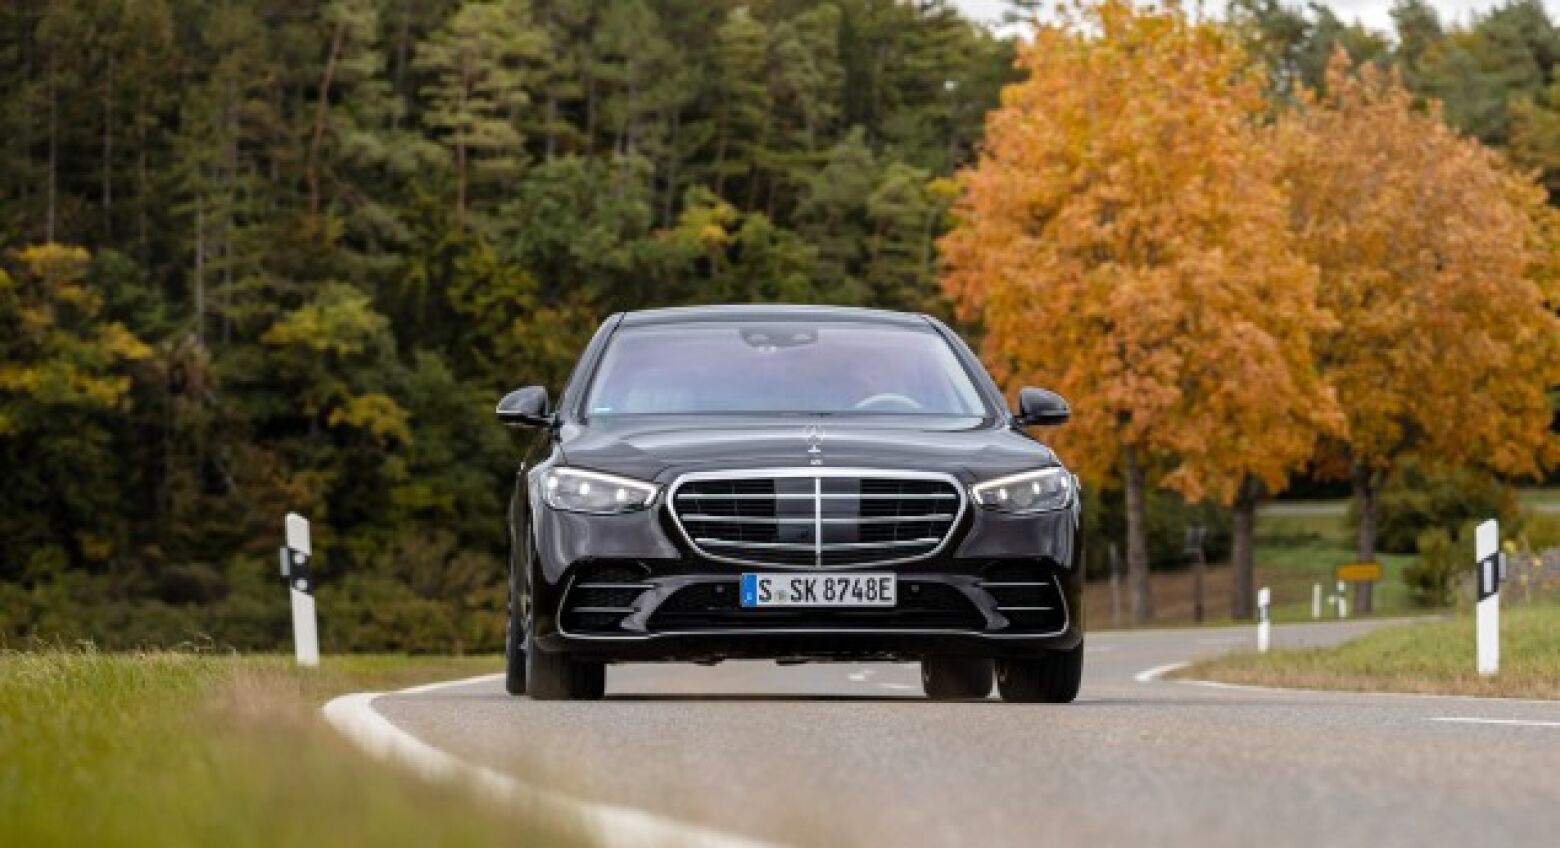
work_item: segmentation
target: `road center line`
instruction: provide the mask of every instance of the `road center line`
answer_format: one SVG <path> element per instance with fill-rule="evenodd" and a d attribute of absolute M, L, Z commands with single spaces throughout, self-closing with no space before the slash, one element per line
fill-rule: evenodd
<path fill-rule="evenodd" d="M 1553 721 L 1518 719 L 1507 719 L 1472 717 L 1432 717 L 1427 720 L 1436 722 L 1491 725 L 1560 728 L 1560 721 Z"/>

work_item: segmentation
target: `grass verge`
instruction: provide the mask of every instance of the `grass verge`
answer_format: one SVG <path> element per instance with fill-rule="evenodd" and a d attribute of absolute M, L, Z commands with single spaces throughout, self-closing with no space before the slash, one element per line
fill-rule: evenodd
<path fill-rule="evenodd" d="M 1336 566 L 1357 560 L 1346 518 L 1336 515 L 1301 515 L 1259 514 L 1256 531 L 1256 560 L 1258 585 L 1270 585 L 1274 595 L 1273 619 L 1277 621 L 1310 620 L 1312 585 L 1321 583 L 1325 594 L 1333 589 Z M 1412 555 L 1378 553 L 1377 560 L 1383 566 L 1384 578 L 1376 584 L 1373 601 L 1375 614 L 1391 616 L 1418 610 L 1402 579 L 1402 570 L 1415 559 Z M 1333 617 L 1333 611 L 1324 605 L 1323 617 Z"/>
<path fill-rule="evenodd" d="M 477 798 L 461 785 L 429 785 L 360 754 L 320 719 L 319 706 L 334 695 L 352 691 L 379 691 L 492 671 L 493 659 L 378 657 L 327 658 L 320 670 L 304 671 L 282 657 L 239 657 L 163 652 L 132 655 L 50 649 L 42 652 L 0 652 L 0 845 L 200 846 L 342 845 L 556 845 L 576 842 L 559 823 L 524 821 Z"/>
<path fill-rule="evenodd" d="M 1267 654 L 1241 653 L 1198 663 L 1174 673 L 1173 677 L 1216 680 L 1233 683 L 1297 688 L 1560 699 L 1560 598 L 1501 610 L 1501 673 L 1485 678 L 1475 673 L 1474 621 L 1472 614 L 1460 614 L 1448 620 L 1378 630 L 1337 647 L 1274 651 Z"/>

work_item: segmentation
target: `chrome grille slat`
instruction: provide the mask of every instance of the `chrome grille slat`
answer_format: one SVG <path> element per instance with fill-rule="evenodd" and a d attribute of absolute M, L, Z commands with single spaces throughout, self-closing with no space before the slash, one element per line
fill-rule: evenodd
<path fill-rule="evenodd" d="M 879 499 L 910 500 L 949 500 L 958 499 L 959 495 L 952 493 L 902 494 L 878 494 L 824 493 L 820 496 L 825 500 L 868 500 Z M 693 493 L 679 492 L 676 498 L 699 498 L 743 500 L 813 500 L 816 495 L 809 493 L 756 494 L 748 493 L 725 494 L 719 493 Z"/>
<path fill-rule="evenodd" d="M 812 524 L 820 521 L 824 524 L 864 524 L 906 522 L 935 522 L 950 521 L 955 517 L 952 513 L 897 516 L 868 516 L 856 518 L 830 517 L 773 517 L 732 515 L 728 516 L 697 514 L 682 515 L 681 520 L 685 522 L 714 523 L 796 524 Z"/>
<path fill-rule="evenodd" d="M 729 472 L 695 472 L 673 481 L 666 508 L 689 545 L 701 556 L 720 561 L 777 568 L 818 568 L 867 566 L 910 561 L 934 556 L 948 543 L 968 506 L 964 488 L 952 475 L 932 472 L 907 472 L 872 469 L 787 468 Z"/>
<path fill-rule="evenodd" d="M 693 540 L 702 545 L 729 547 L 747 547 L 782 550 L 813 550 L 819 546 L 812 543 L 783 543 L 727 540 L 700 537 Z M 824 551 L 832 551 L 862 549 L 881 547 L 902 547 L 932 544 L 936 544 L 940 539 L 936 537 L 914 539 L 871 542 L 839 543 L 823 543 L 820 548 Z"/>

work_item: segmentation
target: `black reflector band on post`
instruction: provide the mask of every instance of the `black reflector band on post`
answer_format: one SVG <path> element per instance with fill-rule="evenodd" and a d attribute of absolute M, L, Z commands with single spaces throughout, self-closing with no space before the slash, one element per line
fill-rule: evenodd
<path fill-rule="evenodd" d="M 1503 557 L 1497 553 L 1479 561 L 1477 573 L 1478 577 L 1477 598 L 1481 601 L 1494 595 L 1499 589 L 1504 569 Z"/>
<path fill-rule="evenodd" d="M 288 581 L 291 588 L 301 592 L 312 594 L 313 585 L 310 565 L 310 556 L 302 551 L 284 548 L 284 553 L 288 560 Z"/>

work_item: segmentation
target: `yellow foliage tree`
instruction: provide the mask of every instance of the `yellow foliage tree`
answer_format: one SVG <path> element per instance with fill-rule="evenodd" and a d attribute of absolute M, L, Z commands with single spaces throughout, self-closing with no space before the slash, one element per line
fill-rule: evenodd
<path fill-rule="evenodd" d="M 982 321 L 984 356 L 1006 385 L 1047 384 L 1074 401 L 1074 420 L 1053 441 L 1086 480 L 1109 483 L 1118 472 L 1125 487 L 1128 524 L 1127 557 L 1134 619 L 1151 619 L 1144 496 L 1151 477 L 1193 499 L 1208 498 L 1245 507 L 1246 586 L 1233 598 L 1236 613 L 1250 611 L 1250 521 L 1259 482 L 1276 491 L 1313 450 L 1317 431 L 1341 425 L 1331 394 L 1315 375 L 1310 339 L 1330 318 L 1315 306 L 1316 270 L 1292 248 L 1287 199 L 1274 178 L 1279 162 L 1260 120 L 1266 109 L 1260 79 L 1234 38 L 1217 25 L 1195 22 L 1178 6 L 1140 10 L 1124 0 L 1105 0 L 1060 23 L 1040 27 L 1017 61 L 1028 77 L 1004 90 L 1001 106 L 988 117 L 985 149 L 975 167 L 962 175 L 965 194 L 956 207 L 958 225 L 941 243 L 946 263 L 943 285 L 964 318 Z"/>
<path fill-rule="evenodd" d="M 100 320 L 102 297 L 84 282 L 91 256 L 84 248 L 50 243 L 23 248 L 16 255 L 26 273 L 17 281 L 0 269 L 0 329 L 6 337 L 0 345 L 0 433 L 19 425 L 17 420 L 38 415 L 51 404 L 114 409 L 125 403 L 131 382 L 125 364 L 149 357 L 152 350 L 120 323 Z"/>
<path fill-rule="evenodd" d="M 90 254 L 84 248 L 48 243 L 15 251 L 15 276 L 0 267 L 0 464 L 7 488 L 17 496 L 10 503 L 39 507 L 35 515 L 48 516 L 35 536 L 69 545 L 74 559 L 106 561 L 125 536 L 111 522 L 97 520 L 105 500 L 125 496 L 108 485 L 114 478 L 106 472 L 115 458 L 106 449 L 120 412 L 130 407 L 133 377 L 152 350 L 123 325 L 104 317 L 102 290 L 89 281 Z"/>
<path fill-rule="evenodd" d="M 1298 244 L 1320 271 L 1320 301 L 1339 321 L 1318 343 L 1321 367 L 1348 415 L 1348 437 L 1324 443 L 1323 466 L 1351 476 L 1360 514 L 1356 554 L 1365 561 L 1375 557 L 1376 489 L 1398 459 L 1411 454 L 1449 465 L 1475 464 L 1506 473 L 1537 473 L 1557 457 L 1545 388 L 1560 381 L 1560 324 L 1545 303 L 1556 295 L 1555 223 L 1541 187 L 1474 140 L 1460 137 L 1442 121 L 1436 103 L 1420 110 L 1397 77 L 1368 64 L 1353 70 L 1340 50 L 1329 65 L 1325 96 L 1308 99 L 1278 127 Z"/>

